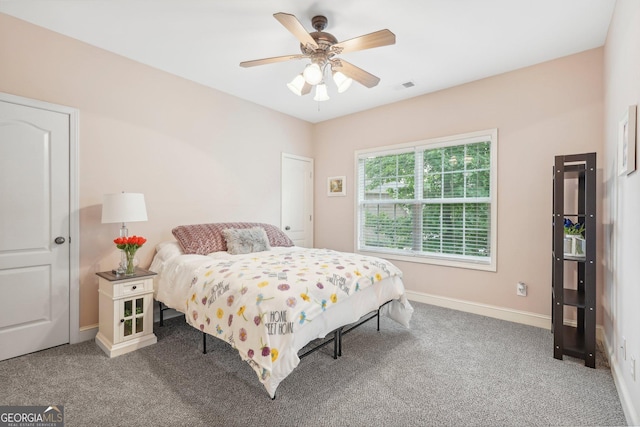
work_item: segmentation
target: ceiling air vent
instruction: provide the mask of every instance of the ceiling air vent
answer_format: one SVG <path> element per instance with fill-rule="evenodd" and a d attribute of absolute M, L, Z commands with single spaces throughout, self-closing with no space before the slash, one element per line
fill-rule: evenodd
<path fill-rule="evenodd" d="M 409 81 L 404 83 L 401 85 L 405 88 L 410 88 L 416 85 L 413 82 Z"/>

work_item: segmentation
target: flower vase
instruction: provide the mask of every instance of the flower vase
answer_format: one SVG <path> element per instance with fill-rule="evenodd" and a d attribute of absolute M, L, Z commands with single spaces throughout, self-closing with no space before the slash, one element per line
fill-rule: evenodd
<path fill-rule="evenodd" d="M 136 250 L 133 251 L 126 251 L 125 250 L 127 263 L 126 264 L 126 270 L 125 275 L 130 276 L 136 275 L 135 274 L 135 264 L 134 260 Z"/>

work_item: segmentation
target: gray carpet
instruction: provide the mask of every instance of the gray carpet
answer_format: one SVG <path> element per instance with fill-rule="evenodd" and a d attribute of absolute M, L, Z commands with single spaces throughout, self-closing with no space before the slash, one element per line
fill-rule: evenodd
<path fill-rule="evenodd" d="M 330 345 L 306 358 L 278 388 L 276 400 L 272 401 L 250 367 L 239 358 L 229 346 L 213 338 L 208 339 L 209 354 L 201 354 L 201 334 L 179 318 L 169 320 L 163 328 L 154 327 L 159 343 L 110 360 L 93 342 L 67 345 L 0 362 L 0 405 L 64 405 L 66 426 L 362 426 L 536 425 L 625 425 L 625 420 L 610 371 L 600 353 L 597 369 L 586 368 L 581 360 L 569 358 L 559 361 L 552 358 L 552 334 L 545 330 L 414 302 L 415 312 L 410 331 L 385 318 L 381 319 L 381 332 L 375 330 L 374 320 L 344 336 L 344 357 L 333 361 Z"/>

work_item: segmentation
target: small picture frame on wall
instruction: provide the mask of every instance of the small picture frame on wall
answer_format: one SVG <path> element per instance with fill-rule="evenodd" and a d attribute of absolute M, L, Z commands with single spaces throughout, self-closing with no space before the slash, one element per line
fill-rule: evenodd
<path fill-rule="evenodd" d="M 327 190 L 328 188 L 328 196 L 346 196 L 346 176 L 334 176 L 332 177 L 328 177 Z"/>
<path fill-rule="evenodd" d="M 618 134 L 618 172 L 620 176 L 624 176 L 636 170 L 636 128 L 637 108 L 636 104 L 628 107 L 628 109 L 623 118 L 619 123 Z"/>

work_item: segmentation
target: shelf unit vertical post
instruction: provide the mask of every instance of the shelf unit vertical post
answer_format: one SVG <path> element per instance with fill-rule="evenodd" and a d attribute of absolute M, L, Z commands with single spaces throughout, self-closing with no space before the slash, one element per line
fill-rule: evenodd
<path fill-rule="evenodd" d="M 595 335 L 596 325 L 596 231 L 596 182 L 597 178 L 596 159 L 596 153 L 590 153 L 585 155 L 586 159 L 585 176 L 585 192 L 587 196 L 585 203 L 586 210 L 585 215 L 586 259 L 584 266 L 585 286 L 585 319 L 584 323 L 585 329 L 584 333 L 586 354 L 585 355 L 585 364 L 590 367 L 595 368 L 596 350 L 596 339 Z"/>
<path fill-rule="evenodd" d="M 553 258 L 552 263 L 553 267 L 552 288 L 552 311 L 554 339 L 554 358 L 561 359 L 564 353 L 563 342 L 563 324 L 564 314 L 563 293 L 564 271 L 564 262 L 562 250 L 564 243 L 564 160 L 563 156 L 556 156 L 554 170 L 553 211 Z"/>

